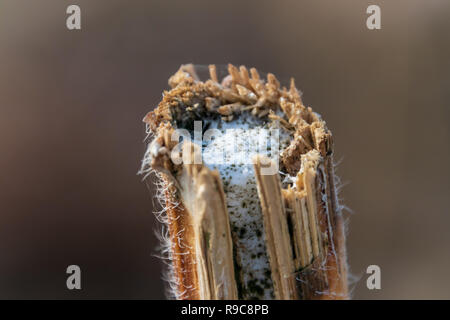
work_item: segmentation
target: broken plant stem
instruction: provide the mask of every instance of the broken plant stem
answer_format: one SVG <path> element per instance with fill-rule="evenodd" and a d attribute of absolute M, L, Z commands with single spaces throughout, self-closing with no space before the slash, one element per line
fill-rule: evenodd
<path fill-rule="evenodd" d="M 164 94 L 163 101 L 143 119 L 153 134 L 144 159 L 141 172 L 147 176 L 150 172 L 156 172 L 164 187 L 163 197 L 166 208 L 166 219 L 169 237 L 167 246 L 172 267 L 170 271 L 173 296 L 179 299 L 348 299 L 344 222 L 337 196 L 333 159 L 333 138 L 321 117 L 303 104 L 293 79 L 289 89 L 281 87 L 276 77 L 269 73 L 264 81 L 255 69 L 228 67 L 229 75 L 220 81 L 215 66 L 209 66 L 210 80 L 201 81 L 193 65 L 185 65 L 168 81 L 172 89 Z M 242 150 L 271 140 L 270 146 L 242 156 Z M 270 173 L 264 172 L 268 164 L 278 169 Z M 274 144 L 272 134 L 275 130 L 279 139 Z M 251 165 L 241 160 L 255 158 Z M 194 142 L 184 140 L 194 135 Z M 179 142 L 180 131 L 184 138 Z"/>

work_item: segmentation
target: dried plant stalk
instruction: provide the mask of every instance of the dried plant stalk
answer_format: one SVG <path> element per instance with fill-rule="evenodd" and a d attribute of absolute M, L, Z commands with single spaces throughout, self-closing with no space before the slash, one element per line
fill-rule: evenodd
<path fill-rule="evenodd" d="M 345 264 L 338 264 L 337 262 L 345 259 L 345 249 L 342 243 L 336 245 L 338 240 L 343 234 L 343 224 L 341 219 L 338 223 L 334 218 L 338 217 L 335 213 L 336 204 L 334 204 L 332 189 L 335 185 L 330 183 L 330 177 L 334 180 L 334 173 L 326 171 L 323 165 L 324 160 L 318 151 L 314 150 L 302 156 L 302 164 L 303 172 L 298 174 L 297 179 L 297 191 L 292 189 L 284 190 L 286 205 L 290 210 L 290 216 L 293 226 L 293 238 L 298 258 L 296 262 L 296 269 L 301 270 L 300 277 L 304 279 L 300 283 L 303 299 L 330 299 L 343 298 L 347 296 L 347 284 Z"/>
<path fill-rule="evenodd" d="M 284 201 L 282 197 L 280 179 L 278 174 L 269 175 L 261 173 L 261 163 L 268 163 L 269 159 L 261 161 L 261 157 L 257 157 L 255 164 L 255 172 L 260 200 L 262 208 L 265 234 L 266 234 L 266 242 L 272 273 L 272 278 L 274 286 L 275 298 L 285 300 L 292 300 L 298 298 L 295 282 L 295 274 L 294 261 L 292 255 L 292 250 L 287 221 L 287 218 L 284 207 Z"/>
<path fill-rule="evenodd" d="M 203 166 L 195 165 L 188 165 L 183 168 L 183 172 L 180 178 L 181 193 L 189 213 L 194 234 L 193 239 L 194 245 L 192 249 L 195 253 L 195 259 L 198 282 L 197 294 L 199 299 L 237 299 L 237 291 L 234 274 L 232 245 L 228 214 L 220 178 L 217 173 Z"/>
<path fill-rule="evenodd" d="M 299 299 L 348 299 L 344 224 L 336 190 L 336 180 L 333 164 L 333 143 L 331 133 L 320 116 L 304 105 L 292 79 L 290 89 L 281 86 L 276 77 L 269 73 L 264 81 L 255 69 L 237 68 L 229 64 L 229 75 L 220 82 L 215 65 L 209 67 L 210 79 L 202 83 L 192 65 L 185 65 L 168 81 L 172 89 L 164 94 L 163 100 L 156 109 L 148 114 L 144 120 L 153 136 L 143 162 L 142 173 L 156 172 L 162 181 L 168 231 L 168 250 L 171 261 L 172 290 L 176 299 L 248 299 L 252 298 Z M 176 129 L 192 130 L 197 119 L 209 126 L 255 128 L 276 127 L 281 129 L 285 142 L 280 153 L 280 172 L 284 177 L 281 183 L 279 174 L 262 174 L 262 164 L 268 161 L 265 154 L 258 154 L 253 168 L 229 166 L 208 167 L 204 164 L 176 163 L 172 157 L 178 141 L 171 141 Z M 184 143 L 183 150 L 191 160 L 196 158 L 195 144 Z M 238 141 L 246 141 L 238 134 Z"/>

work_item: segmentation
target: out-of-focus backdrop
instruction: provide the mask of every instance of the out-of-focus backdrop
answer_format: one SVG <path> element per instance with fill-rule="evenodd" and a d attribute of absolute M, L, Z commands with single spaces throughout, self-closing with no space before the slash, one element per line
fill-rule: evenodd
<path fill-rule="evenodd" d="M 145 149 L 143 116 L 157 105 L 170 75 L 183 63 L 210 64 L 242 64 L 279 75 L 283 78 L 295 77 L 306 104 L 321 113 L 335 136 L 337 160 L 342 159 L 338 171 L 345 185 L 341 194 L 345 204 L 354 211 L 349 216 L 348 243 L 349 265 L 354 276 L 353 297 L 361 299 L 450 298 L 450 152 L 449 148 L 450 128 L 450 2 L 445 0 L 359 1 L 355 0 L 287 1 L 182 1 L 104 0 L 48 1 L 0 0 L 0 298 L 165 298 L 161 276 L 162 262 L 154 256 L 158 242 L 154 234 L 158 226 L 152 212 L 158 209 L 152 200 L 153 194 L 136 174 Z M 69 32 L 66 27 L 66 9 L 71 3 L 81 6 L 82 30 Z M 82 271 L 82 291 L 66 289 L 66 266 L 78 264 Z M 381 266 L 382 289 L 370 291 L 366 286 L 366 267 L 373 264 Z M 371 3 L 381 7 L 381 30 L 370 31 L 366 27 L 366 9 Z"/>

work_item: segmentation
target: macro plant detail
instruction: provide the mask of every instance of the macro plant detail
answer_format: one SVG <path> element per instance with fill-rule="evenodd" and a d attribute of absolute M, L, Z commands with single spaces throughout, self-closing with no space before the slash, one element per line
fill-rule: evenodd
<path fill-rule="evenodd" d="M 169 80 L 170 90 L 164 92 L 163 98 L 156 109 L 148 113 L 144 119 L 148 129 L 148 146 L 142 164 L 141 172 L 145 179 L 153 172 L 158 178 L 158 196 L 164 209 L 158 216 L 166 229 L 163 237 L 164 253 L 169 261 L 168 278 L 172 296 L 180 299 L 348 299 L 348 290 L 344 223 L 337 193 L 337 180 L 333 160 L 333 143 L 332 134 L 320 116 L 302 102 L 301 95 L 292 79 L 289 88 L 282 86 L 275 76 L 270 73 L 263 79 L 256 69 L 229 65 L 227 75 L 220 80 L 216 66 L 209 65 L 209 79 L 201 81 L 194 65 L 183 65 Z"/>

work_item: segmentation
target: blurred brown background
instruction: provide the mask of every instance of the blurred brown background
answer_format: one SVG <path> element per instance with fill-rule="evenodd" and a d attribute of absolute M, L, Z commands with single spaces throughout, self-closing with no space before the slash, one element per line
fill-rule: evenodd
<path fill-rule="evenodd" d="M 415 1 L 400 0 L 396 1 L 323 0 L 319 1 L 172 1 L 108 0 L 46 1 L 0 0 L 0 298 L 164 298 L 161 261 L 153 256 L 157 242 L 154 232 L 157 226 L 153 213 L 152 195 L 136 174 L 144 151 L 142 117 L 158 103 L 169 76 L 183 63 L 251 65 L 285 78 L 293 76 L 304 93 L 304 102 L 322 114 L 335 135 L 337 160 L 344 158 L 337 171 L 346 183 L 341 195 L 351 210 L 348 238 L 349 263 L 355 278 L 353 297 L 361 299 L 450 298 L 450 214 L 449 123 L 450 75 L 450 2 L 445 0 Z M 67 291 L 65 268 L 75 263 L 82 268 L 82 291 Z M 82 31 L 66 30 L 66 7 L 77 3 L 82 9 Z M 380 265 L 382 272 L 382 290 L 367 290 L 365 268 L 371 264 Z M 382 30 L 370 31 L 366 28 L 366 9 L 369 4 L 381 5 Z"/>

